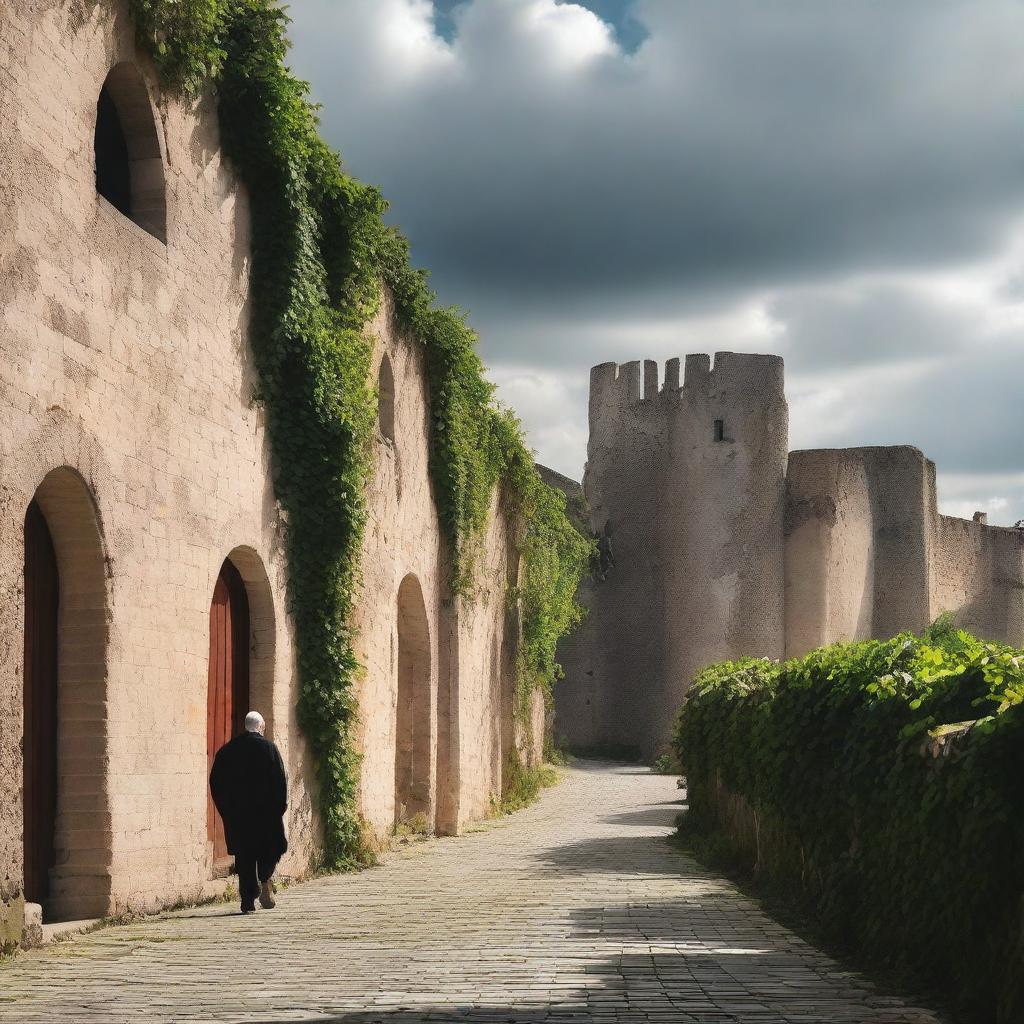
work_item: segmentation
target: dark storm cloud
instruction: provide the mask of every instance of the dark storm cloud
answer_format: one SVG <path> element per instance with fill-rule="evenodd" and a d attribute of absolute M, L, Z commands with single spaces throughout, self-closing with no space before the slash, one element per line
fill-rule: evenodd
<path fill-rule="evenodd" d="M 456 40 L 450 48 L 435 38 L 436 60 L 399 68 L 375 44 L 374 32 L 387 31 L 388 10 L 417 7 L 379 0 L 376 15 L 355 18 L 360 1 L 304 0 L 295 25 L 296 62 L 325 103 L 324 126 L 358 174 L 381 183 L 421 262 L 433 267 L 445 291 L 525 290 L 547 304 L 593 290 L 692 289 L 792 280 L 862 265 L 922 264 L 980 253 L 997 241 L 1024 182 L 1024 6 L 1016 0 L 860 0 L 639 0 L 634 14 L 651 35 L 632 56 L 622 54 L 609 30 L 608 45 L 566 58 L 529 16 L 537 3 L 490 0 L 455 7 Z"/>
<path fill-rule="evenodd" d="M 969 346 L 978 329 L 977 310 L 944 307 L 896 284 L 883 284 L 871 288 L 849 289 L 793 289 L 767 303 L 767 312 L 782 327 L 776 347 L 804 374 L 839 368 L 850 370 L 865 366 L 883 367 L 895 364 L 943 361 Z"/>

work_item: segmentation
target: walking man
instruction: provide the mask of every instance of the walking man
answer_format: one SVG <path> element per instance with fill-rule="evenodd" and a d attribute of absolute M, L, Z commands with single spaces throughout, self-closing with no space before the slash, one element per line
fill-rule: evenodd
<path fill-rule="evenodd" d="M 251 710 L 245 717 L 245 731 L 225 744 L 216 754 L 210 777 L 211 795 L 223 821 L 228 853 L 234 854 L 243 914 L 254 913 L 256 897 L 265 910 L 275 906 L 272 878 L 278 862 L 288 848 L 282 819 L 287 806 L 287 782 L 282 759 L 275 744 L 264 738 L 265 720 L 260 713 Z"/>

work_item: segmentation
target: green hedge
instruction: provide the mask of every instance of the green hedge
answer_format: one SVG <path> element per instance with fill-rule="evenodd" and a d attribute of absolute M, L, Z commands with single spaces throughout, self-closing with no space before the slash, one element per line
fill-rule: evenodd
<path fill-rule="evenodd" d="M 784 663 L 750 659 L 713 666 L 698 676 L 679 715 L 674 743 L 688 781 L 689 809 L 681 827 L 704 845 L 736 860 L 803 901 L 833 938 L 868 959 L 913 972 L 951 995 L 979 1019 L 1020 1024 L 1024 1011 L 1024 652 L 985 642 L 941 622 L 921 636 L 902 634 L 891 640 L 833 645 Z"/>

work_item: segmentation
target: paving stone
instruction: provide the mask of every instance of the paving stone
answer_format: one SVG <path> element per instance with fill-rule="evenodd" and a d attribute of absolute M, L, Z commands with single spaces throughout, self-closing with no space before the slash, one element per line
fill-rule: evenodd
<path fill-rule="evenodd" d="M 97 932 L 20 957 L 0 968 L 0 1021 L 20 1024 L 154 1022 L 412 1024 L 429 1021 L 486 1024 L 573 1024 L 584 1022 L 708 1024 L 860 1024 L 902 1018 L 903 1002 L 887 996 L 776 923 L 726 881 L 696 864 L 667 843 L 679 807 L 674 779 L 620 766 L 581 762 L 534 807 L 457 839 L 433 840 L 389 856 L 379 868 L 307 882 L 281 891 L 277 909 L 242 917 L 234 906 L 202 907 Z"/>

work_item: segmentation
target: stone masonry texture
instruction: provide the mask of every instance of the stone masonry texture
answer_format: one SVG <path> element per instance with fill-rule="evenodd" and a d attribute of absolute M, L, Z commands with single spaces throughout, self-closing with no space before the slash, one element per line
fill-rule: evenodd
<path fill-rule="evenodd" d="M 221 153 L 213 98 L 191 102 L 161 92 L 152 64 L 138 51 L 126 1 L 3 0 L 0 14 L 0 946 L 18 942 L 27 916 L 22 893 L 22 748 L 25 513 L 37 499 L 52 533 L 60 576 L 56 857 L 44 921 L 153 910 L 202 895 L 216 885 L 206 824 L 209 606 L 220 567 L 230 557 L 244 580 L 251 614 L 250 659 L 251 698 L 285 757 L 291 785 L 285 872 L 300 876 L 316 858 L 320 830 L 310 757 L 296 720 L 297 683 L 279 505 L 274 498 L 269 447 L 249 342 L 250 219 L 248 194 Z M 506 607 L 505 592 L 518 571 L 513 532 L 498 494 L 479 558 L 485 581 L 475 601 L 455 600 L 446 591 L 447 559 L 428 468 L 429 400 L 421 345 L 396 330 L 389 296 L 370 325 L 377 369 L 388 363 L 391 403 L 377 433 L 356 622 L 360 660 L 358 744 L 365 755 L 357 810 L 380 840 L 395 824 L 398 589 L 411 576 L 424 597 L 429 668 L 415 685 L 427 691 L 425 787 L 431 826 L 453 833 L 488 811 L 514 743 L 527 763 L 536 763 L 543 723 L 511 724 L 519 621 Z M 94 148 L 97 102 L 105 83 L 119 107 L 145 214 L 132 221 L 96 192 Z"/>
<path fill-rule="evenodd" d="M 902 1001 L 877 990 L 779 925 L 725 880 L 702 868 L 666 841 L 681 803 L 675 779 L 609 763 L 579 763 L 532 808 L 456 839 L 435 840 L 387 856 L 381 868 L 306 882 L 279 893 L 278 908 L 243 918 L 233 903 L 183 911 L 123 927 L 113 927 L 23 956 L 0 969 L 0 1021 L 21 1024 L 151 1022 L 337 1022 L 391 1024 L 422 1022 L 671 1022 L 681 1024 L 895 1024 L 934 1018 L 905 1012 Z"/>

